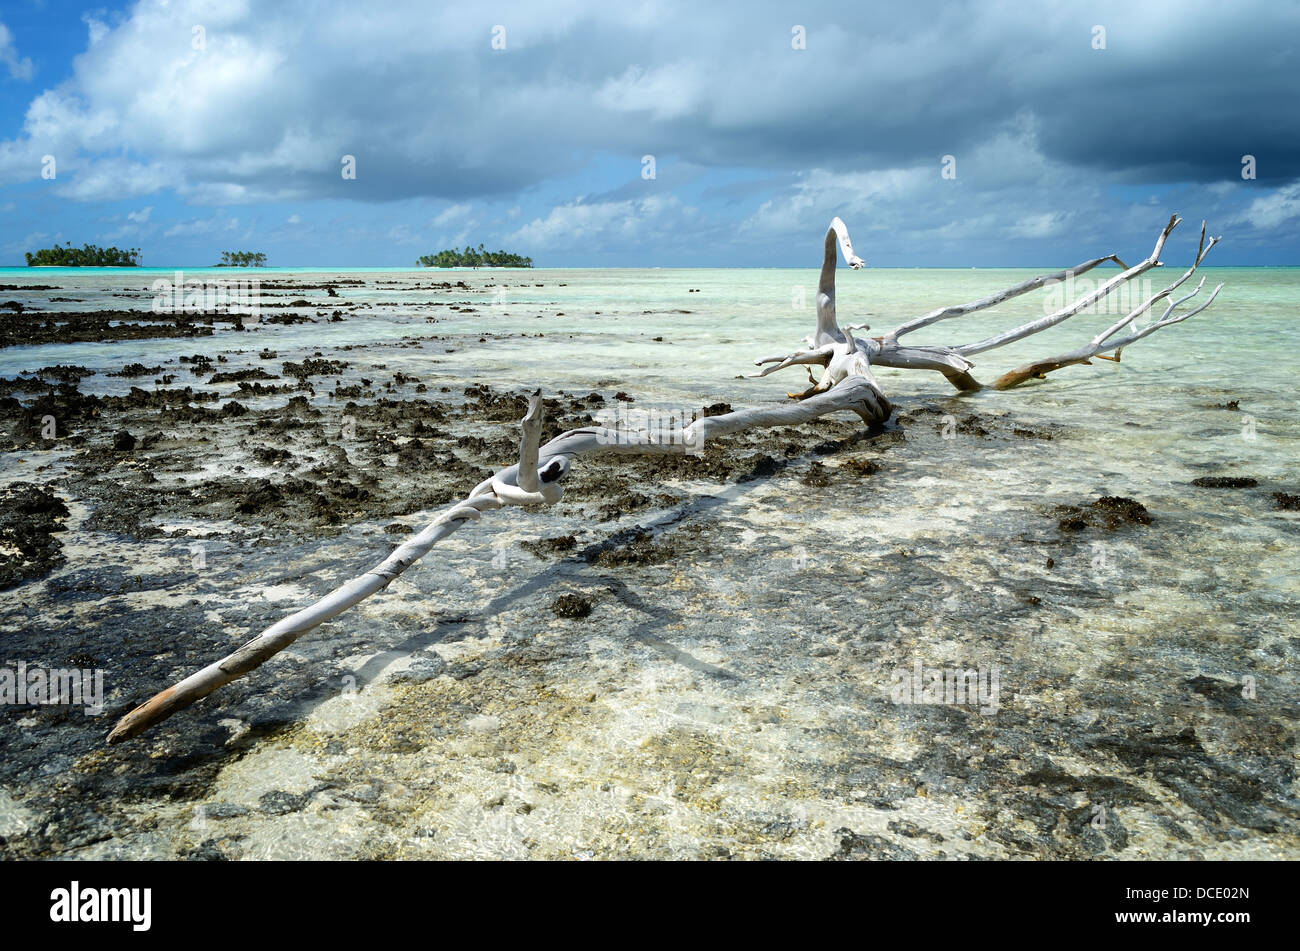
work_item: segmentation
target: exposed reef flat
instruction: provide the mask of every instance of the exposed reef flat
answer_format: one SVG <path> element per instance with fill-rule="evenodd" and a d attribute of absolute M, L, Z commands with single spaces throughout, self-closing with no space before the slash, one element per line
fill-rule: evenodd
<path fill-rule="evenodd" d="M 584 459 L 558 507 L 489 514 L 436 549 L 389 588 L 252 673 L 123 747 L 103 738 L 120 713 L 381 558 L 490 471 L 512 461 L 526 392 L 542 384 L 547 395 L 547 434 L 599 421 L 673 412 L 679 420 L 779 398 L 781 385 L 729 378 L 767 346 L 727 343 L 733 364 L 679 345 L 681 380 L 666 381 L 653 356 L 667 324 L 646 323 L 641 300 L 599 316 L 541 273 L 495 303 L 500 276 L 275 279 L 275 291 L 302 322 L 195 321 L 193 340 L 137 313 L 129 322 L 162 333 L 112 338 L 101 352 L 45 323 L 50 296 L 83 296 L 85 288 L 7 289 L 23 310 L 0 316 L 12 344 L 0 382 L 0 623 L 7 661 L 105 670 L 105 709 L 0 704 L 0 854 L 11 858 L 1294 858 L 1298 487 L 1267 455 L 1200 448 L 1247 411 L 1269 421 L 1266 382 L 1133 396 L 1064 380 L 1014 397 L 958 398 L 925 380 L 899 392 L 897 415 L 883 433 L 867 433 L 851 416 L 713 441 L 699 457 Z M 997 668 L 997 710 L 983 713 L 973 704 L 895 702 L 894 678 L 924 668 Z M 671 315 L 679 334 L 730 338 L 705 316 Z M 549 370 L 546 354 L 568 354 L 578 370 Z M 1153 400 L 1165 416 L 1148 419 L 1125 408 Z"/>

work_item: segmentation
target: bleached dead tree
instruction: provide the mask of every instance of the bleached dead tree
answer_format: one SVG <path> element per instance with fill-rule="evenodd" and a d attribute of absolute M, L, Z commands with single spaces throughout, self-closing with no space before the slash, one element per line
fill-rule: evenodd
<path fill-rule="evenodd" d="M 886 423 L 893 408 L 871 374 L 872 365 L 940 371 L 959 391 L 981 390 L 968 357 L 1001 347 L 1057 325 L 1099 303 L 1133 279 L 1163 265 L 1159 255 L 1180 218 L 1173 216 L 1160 234 L 1151 255 L 1129 268 L 1114 253 L 1087 261 L 1071 269 L 1037 277 L 975 302 L 941 308 L 902 324 L 881 337 L 857 338 L 852 332 L 866 325 L 839 327 L 836 312 L 837 244 L 850 268 L 859 269 L 866 263 L 854 253 L 847 229 L 837 216 L 827 231 L 816 305 L 817 325 L 801 350 L 757 360 L 758 378 L 797 364 L 806 368 L 813 386 L 791 397 L 795 402 L 740 410 L 699 419 L 679 430 L 660 433 L 589 427 L 568 431 L 539 446 L 543 420 L 541 390 L 531 393 L 523 422 L 518 462 L 477 485 L 464 501 L 451 506 L 374 568 L 265 630 L 233 653 L 164 690 L 123 716 L 108 736 L 109 744 L 123 742 L 264 663 L 309 631 L 384 588 L 441 540 L 488 512 L 505 507 L 555 504 L 563 497 L 563 482 L 576 458 L 596 453 L 677 454 L 694 453 L 711 438 L 756 428 L 800 424 L 839 411 L 852 411 L 870 426 Z M 1071 365 L 1088 364 L 1093 356 L 1118 361 L 1123 348 L 1162 328 L 1194 316 L 1214 302 L 1222 283 L 1194 310 L 1177 310 L 1200 292 L 1204 278 L 1188 293 L 1175 299 L 1173 294 L 1191 277 L 1219 238 L 1206 239 L 1204 222 L 1196 260 L 1181 276 L 1131 309 L 1128 314 L 1078 348 L 1023 365 L 999 377 L 991 387 L 1002 390 Z M 898 340 L 915 330 L 984 310 L 1029 292 L 1081 275 L 1110 260 L 1123 271 L 1059 310 L 982 341 L 950 346 L 903 346 Z M 1168 302 L 1159 318 L 1138 330 L 1134 324 L 1162 302 Z M 820 379 L 813 377 L 813 366 L 823 367 Z"/>

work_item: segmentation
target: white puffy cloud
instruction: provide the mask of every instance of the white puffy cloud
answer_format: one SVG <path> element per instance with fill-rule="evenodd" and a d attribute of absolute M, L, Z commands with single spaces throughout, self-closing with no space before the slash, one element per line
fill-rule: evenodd
<path fill-rule="evenodd" d="M 552 208 L 546 216 L 535 218 L 507 236 L 509 244 L 529 251 L 545 249 L 552 251 L 579 250 L 587 254 L 599 254 L 632 248 L 659 246 L 675 234 L 692 233 L 696 240 L 700 239 L 698 209 L 684 204 L 675 196 L 654 194 L 638 199 L 588 202 L 581 198 Z"/>
<path fill-rule="evenodd" d="M 33 78 L 34 70 L 31 60 L 25 57 L 19 57 L 12 34 L 4 23 L 0 23 L 0 64 L 7 68 L 10 76 L 15 79 L 24 80 L 29 80 Z"/>
<path fill-rule="evenodd" d="M 71 160 L 66 160 L 56 153 L 58 160 L 58 193 L 63 197 L 86 201 L 114 200 L 153 194 L 176 183 L 180 177 L 174 167 L 158 163 L 143 163 L 117 157 L 109 157 L 93 160 L 75 154 Z"/>
<path fill-rule="evenodd" d="M 456 203 L 449 206 L 433 217 L 429 223 L 434 227 L 444 227 L 456 222 L 463 220 L 469 215 L 472 209 L 472 203 Z"/>
<path fill-rule="evenodd" d="M 1231 223 L 1246 224 L 1261 230 L 1274 230 L 1300 218 L 1300 179 L 1253 200 Z"/>
<path fill-rule="evenodd" d="M 207 235 L 237 230 L 239 226 L 239 218 L 217 215 L 209 218 L 196 218 L 177 223 L 169 228 L 164 233 L 164 237 L 189 237 Z"/>

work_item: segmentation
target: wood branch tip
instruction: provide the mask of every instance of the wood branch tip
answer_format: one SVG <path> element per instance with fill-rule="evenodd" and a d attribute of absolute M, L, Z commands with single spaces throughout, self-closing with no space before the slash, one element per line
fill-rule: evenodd
<path fill-rule="evenodd" d="M 110 746 L 117 745 L 132 739 L 138 734 L 139 730 L 133 730 L 126 723 L 119 722 L 109 734 L 106 739 L 106 744 Z"/>
<path fill-rule="evenodd" d="M 528 394 L 528 406 L 525 414 L 523 418 L 523 422 L 531 422 L 541 420 L 544 414 L 544 407 L 542 397 L 542 390 L 539 388 Z"/>
<path fill-rule="evenodd" d="M 173 694 L 175 690 L 174 685 L 163 690 L 147 701 L 135 707 L 120 718 L 106 738 L 107 745 L 116 745 L 131 739 L 148 729 L 159 718 L 153 711 L 157 703 Z"/>

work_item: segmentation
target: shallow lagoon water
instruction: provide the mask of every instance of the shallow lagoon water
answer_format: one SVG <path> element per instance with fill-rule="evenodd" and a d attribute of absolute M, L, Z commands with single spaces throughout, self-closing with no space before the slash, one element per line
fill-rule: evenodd
<path fill-rule="evenodd" d="M 940 376 L 881 369 L 876 376 L 905 421 L 886 450 L 865 438 L 837 452 L 797 454 L 768 478 L 737 482 L 674 479 L 686 500 L 595 526 L 581 505 L 487 517 L 444 542 L 390 588 L 123 752 L 97 746 L 111 718 L 49 721 L 43 709 L 5 720 L 4 735 L 27 751 L 56 750 L 32 775 L 0 776 L 0 825 L 48 830 L 52 821 L 80 828 L 56 853 L 76 857 L 1014 857 L 1296 857 L 1295 748 L 1298 515 L 1274 508 L 1271 492 L 1298 492 L 1296 404 L 1286 357 L 1299 344 L 1300 272 L 1293 269 L 1207 269 L 1208 282 L 1227 285 L 1210 311 L 1132 346 L 1120 363 L 1068 368 L 1018 391 L 957 396 Z M 805 385 L 795 368 L 761 380 L 737 379 L 757 357 L 791 350 L 811 328 L 815 271 L 532 271 L 302 273 L 297 280 L 362 277 L 367 288 L 339 287 L 339 302 L 303 291 L 326 312 L 341 301 L 371 305 L 337 323 L 256 326 L 207 338 L 0 349 L 0 377 L 61 363 L 102 370 L 223 352 L 227 370 L 316 353 L 351 362 L 340 381 L 401 371 L 457 395 L 471 382 L 508 390 L 632 393 L 634 410 L 684 415 L 710 403 L 759 404 Z M 214 659 L 211 631 L 224 629 L 230 647 L 384 556 L 382 523 L 361 524 L 325 538 L 249 538 L 206 524 L 214 551 L 204 571 L 177 571 L 178 538 L 132 540 L 90 530 L 65 533 L 66 567 L 8 593 L 1 635 L 12 653 L 41 612 L 126 638 L 135 615 L 176 612 L 173 667 L 178 677 Z M 977 298 L 1028 277 L 1027 271 L 869 270 L 839 273 L 840 321 L 885 329 L 936 306 Z M 668 561 L 610 568 L 575 557 L 537 558 L 520 542 L 638 525 L 682 539 Z M 987 716 L 968 706 L 894 704 L 890 678 L 919 660 L 926 668 L 998 668 L 999 710 Z M 1137 498 L 1153 524 L 1075 537 L 1058 531 L 1055 505 L 1086 505 L 1103 494 Z M 1029 358 L 1067 349 L 1116 318 L 1095 314 L 975 359 L 983 381 Z M 155 275 L 21 271 L 86 302 L 55 307 L 125 306 L 112 293 L 143 294 Z M 993 312 L 940 323 L 917 340 L 964 343 L 1043 313 L 1043 295 L 1029 295 Z M 70 603 L 49 593 L 62 576 L 127 563 L 156 583 Z M 58 479 L 58 453 L 6 453 L 4 481 Z M 469 288 L 427 297 L 472 310 L 412 308 L 420 294 L 386 289 L 451 279 Z M 589 619 L 557 619 L 549 604 L 570 590 L 594 601 Z M 59 783 L 73 772 L 104 794 L 96 803 L 70 804 Z M 1190 484 L 1200 475 L 1253 476 L 1255 489 L 1212 490 Z M 113 395 L 141 383 L 97 374 L 81 390 Z M 110 710 L 140 700 L 155 685 L 118 684 Z M 275 730 L 259 731 L 259 689 L 276 705 Z M 819 423 L 828 438 L 852 440 L 853 418 Z M 843 462 L 867 456 L 879 464 L 870 478 L 852 477 Z M 828 486 L 804 483 L 813 461 L 831 473 Z"/>

